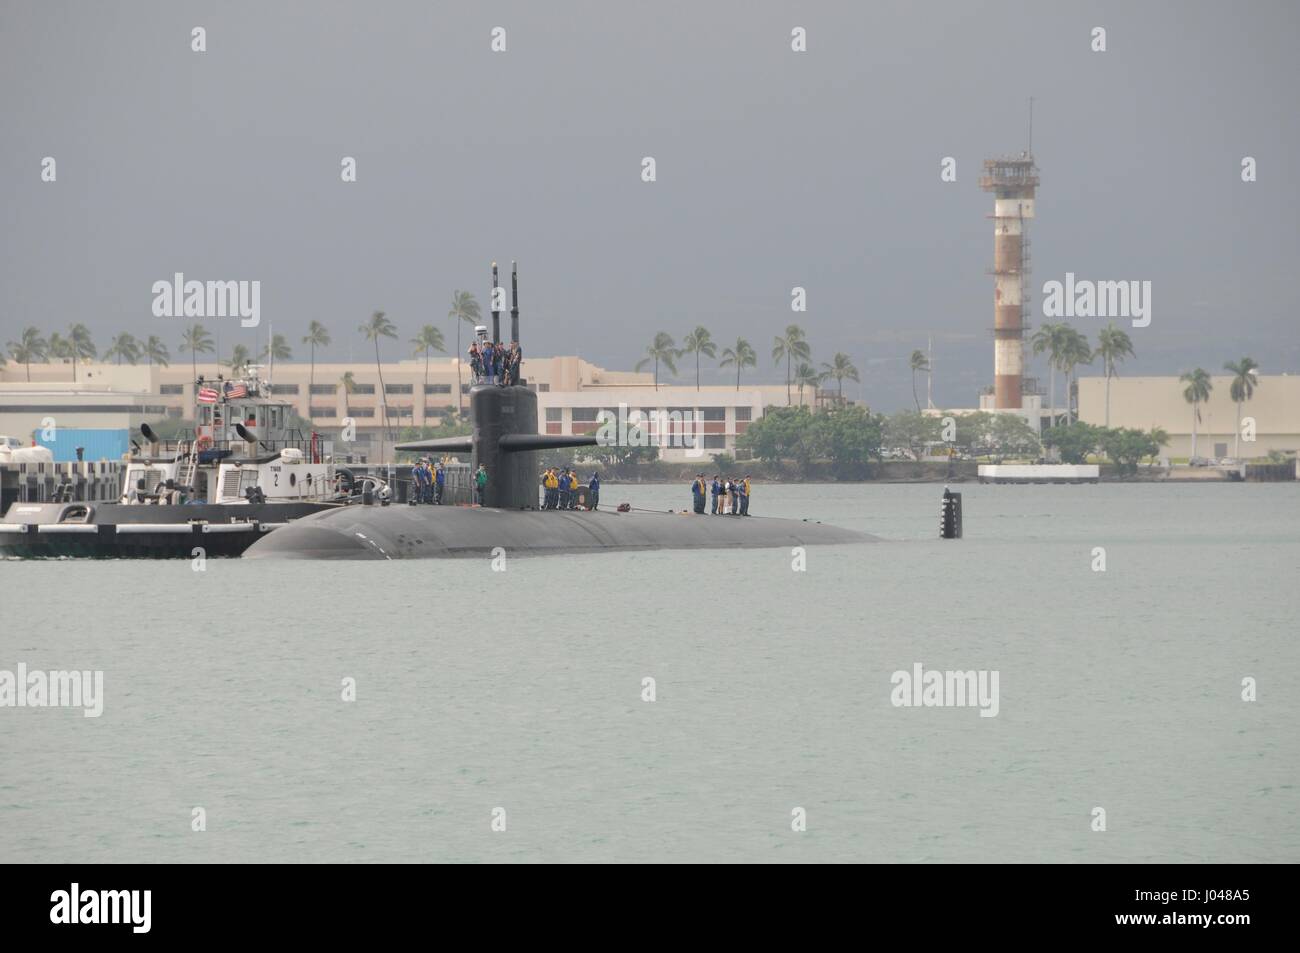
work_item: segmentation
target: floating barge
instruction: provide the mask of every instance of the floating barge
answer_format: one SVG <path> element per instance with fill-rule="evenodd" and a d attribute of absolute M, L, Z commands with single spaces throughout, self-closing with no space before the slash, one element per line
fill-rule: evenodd
<path fill-rule="evenodd" d="M 1100 479 L 1100 466 L 1095 464 L 1072 465 L 1066 464 L 1035 464 L 1031 465 L 979 465 L 978 470 L 979 483 L 1006 484 L 1069 484 L 1098 483 Z"/>

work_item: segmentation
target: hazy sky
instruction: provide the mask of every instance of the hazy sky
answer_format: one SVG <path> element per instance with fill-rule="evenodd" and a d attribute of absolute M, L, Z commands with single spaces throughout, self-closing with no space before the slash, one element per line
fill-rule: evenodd
<path fill-rule="evenodd" d="M 1296 3 L 1271 3 L 462 2 L 0 2 L 0 205 L 0 343 L 33 324 L 48 332 L 82 320 L 104 345 L 111 331 L 161 335 L 176 353 L 184 320 L 153 317 L 151 284 L 182 270 L 188 278 L 261 280 L 263 318 L 296 344 L 313 318 L 334 332 L 326 359 L 366 353 L 355 329 L 373 309 L 385 309 L 403 335 L 384 352 L 397 359 L 421 324 L 446 320 L 452 289 L 469 287 L 486 303 L 490 260 L 521 261 L 524 348 L 530 354 L 576 353 L 610 368 L 630 368 L 658 329 L 680 337 L 701 323 L 723 344 L 745 335 L 761 354 L 758 380 L 782 380 L 769 358 L 772 336 L 793 320 L 806 328 L 818 363 L 845 350 L 863 371 L 863 396 L 881 411 L 911 403 L 907 355 L 935 333 L 936 403 L 969 407 L 992 377 L 992 198 L 977 188 L 981 159 L 1026 146 L 1026 97 L 1036 97 L 1033 146 L 1043 178 L 1031 237 L 1035 287 L 1070 270 L 1084 278 L 1152 281 L 1152 326 L 1130 331 L 1139 355 L 1122 373 L 1169 373 L 1252 354 L 1266 373 L 1300 370 L 1300 159 Z M 255 334 L 220 321 L 221 352 Z M 790 313 L 790 288 L 808 288 L 809 312 Z M 357 158 L 358 182 L 340 181 L 341 157 Z M 1258 182 L 1241 182 L 1242 156 L 1258 160 Z M 940 182 L 942 157 L 957 158 L 957 182 Z M 490 30 L 505 27 L 508 52 L 490 52 Z M 40 181 L 42 157 L 56 157 L 57 183 Z M 190 51 L 192 27 L 207 29 L 207 53 Z M 641 157 L 656 158 L 658 181 L 641 182 Z M 1090 51 L 1092 27 L 1107 29 L 1107 52 Z M 808 52 L 790 51 L 794 26 L 807 29 Z M 1091 339 L 1104 321 L 1076 320 Z"/>

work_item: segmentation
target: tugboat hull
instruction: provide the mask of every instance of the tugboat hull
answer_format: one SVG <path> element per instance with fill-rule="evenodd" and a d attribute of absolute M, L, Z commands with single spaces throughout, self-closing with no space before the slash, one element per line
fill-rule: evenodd
<path fill-rule="evenodd" d="M 205 557 L 237 557 L 260 538 L 294 520 L 334 507 L 329 503 L 303 502 L 255 504 L 202 504 L 178 506 L 131 506 L 115 503 L 82 504 L 14 503 L 0 522 L 0 557 L 39 558 L 77 557 L 86 558 L 193 558 L 195 548 L 201 548 Z"/>

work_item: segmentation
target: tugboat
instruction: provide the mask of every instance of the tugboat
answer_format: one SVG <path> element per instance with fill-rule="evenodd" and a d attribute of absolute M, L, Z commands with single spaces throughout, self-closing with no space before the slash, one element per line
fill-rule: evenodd
<path fill-rule="evenodd" d="M 71 483 L 57 488 L 53 502 L 14 502 L 0 520 L 0 557 L 191 558 L 199 548 L 205 556 L 238 556 L 256 540 L 293 520 L 345 504 L 364 490 L 368 498 L 385 499 L 389 490 L 382 480 L 356 478 L 350 470 L 323 459 L 321 440 L 289 426 L 291 405 L 271 397 L 252 369 L 246 379 L 197 382 L 196 428 L 175 441 L 162 441 L 147 423 L 140 427 L 149 451 L 133 440 L 135 449 L 126 462 L 120 498 L 115 503 L 74 500 Z"/>

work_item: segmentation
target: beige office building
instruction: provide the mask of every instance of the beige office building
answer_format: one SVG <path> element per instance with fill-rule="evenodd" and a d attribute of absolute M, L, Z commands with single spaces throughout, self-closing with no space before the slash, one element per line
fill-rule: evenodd
<path fill-rule="evenodd" d="M 1235 444 L 1242 460 L 1267 456 L 1271 450 L 1294 451 L 1300 449 L 1300 375 L 1259 375 L 1253 397 L 1242 405 L 1243 438 L 1234 442 L 1237 426 L 1237 408 L 1230 396 L 1231 376 L 1213 376 L 1210 399 L 1200 405 L 1196 454 L 1201 457 L 1219 459 L 1233 456 Z M 1155 427 L 1163 428 L 1171 437 L 1161 454 L 1176 459 L 1192 456 L 1193 407 L 1182 396 L 1186 385 L 1175 376 L 1163 377 L 1115 377 L 1110 380 L 1109 426 L 1149 430 Z M 1106 424 L 1106 381 L 1104 377 L 1080 377 L 1079 382 L 1079 419 L 1094 425 Z M 1253 440 L 1248 431 L 1253 423 Z"/>
<path fill-rule="evenodd" d="M 735 440 L 770 405 L 786 405 L 785 385 L 695 386 L 675 384 L 655 387 L 651 373 L 606 370 L 575 356 L 524 359 L 522 375 L 539 397 L 539 429 L 546 434 L 594 433 L 601 410 L 627 415 L 641 410 L 650 436 L 667 460 L 690 459 L 715 453 L 736 453 Z M 181 361 L 166 368 L 95 363 L 79 365 L 75 384 L 70 363 L 32 364 L 28 385 L 26 368 L 11 363 L 0 369 L 0 399 L 9 433 L 22 437 L 40 424 L 41 411 L 49 407 L 56 392 L 77 406 L 104 405 L 106 415 L 78 418 L 77 426 L 124 427 L 119 405 L 132 404 L 131 425 L 161 416 L 192 419 L 197 386 L 191 364 Z M 309 363 L 293 361 L 257 370 L 275 396 L 289 403 L 328 440 L 338 440 L 348 419 L 355 423 L 355 452 L 375 454 L 383 427 L 379 375 L 373 363 Z M 432 360 L 405 360 L 381 365 L 389 431 L 394 434 L 407 427 L 437 427 L 457 409 L 460 399 L 468 403 L 469 369 L 451 358 Z M 229 371 L 213 363 L 198 363 L 197 374 L 209 383 Z"/>

